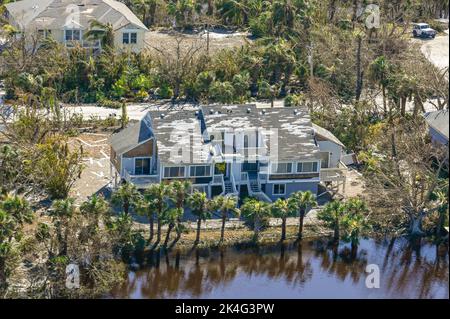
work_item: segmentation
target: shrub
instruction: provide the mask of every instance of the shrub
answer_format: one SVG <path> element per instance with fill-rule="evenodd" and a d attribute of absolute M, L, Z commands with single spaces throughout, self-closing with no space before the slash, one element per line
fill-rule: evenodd
<path fill-rule="evenodd" d="M 233 86 L 230 82 L 226 81 L 227 82 L 220 82 L 216 81 L 211 87 L 210 90 L 209 95 L 214 101 L 222 103 L 231 103 L 234 101 L 235 95 L 235 90 Z"/>

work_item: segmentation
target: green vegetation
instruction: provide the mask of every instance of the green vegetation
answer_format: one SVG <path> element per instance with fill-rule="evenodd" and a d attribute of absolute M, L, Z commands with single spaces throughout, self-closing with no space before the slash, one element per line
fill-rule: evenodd
<path fill-rule="evenodd" d="M 313 122 L 330 130 L 352 151 L 357 154 L 366 189 L 363 198 L 330 201 L 317 216 L 334 234 L 335 242 L 349 241 L 355 254 L 359 238 L 369 230 L 379 234 L 409 235 L 414 238 L 430 237 L 438 244 L 449 241 L 443 226 L 448 226 L 448 149 L 431 143 L 422 115 L 425 111 L 424 103 L 432 103 L 437 110 L 448 109 L 448 70 L 439 70 L 424 58 L 411 42 L 408 28 L 413 21 L 431 21 L 439 11 L 448 11 L 448 1 L 379 1 L 382 23 L 378 29 L 366 29 L 367 13 L 358 14 L 365 1 L 273 0 L 146 0 L 124 1 L 149 27 L 170 28 L 175 45 L 169 49 L 150 48 L 139 53 L 119 52 L 114 47 L 112 26 L 94 20 L 85 36 L 87 40 L 101 42 L 104 50 L 94 56 L 81 47 L 67 48 L 51 39 L 34 39 L 28 44 L 3 18 L 3 5 L 9 1 L 1 0 L 0 5 L 0 37 L 7 41 L 0 48 L 0 78 L 5 86 L 8 103 L 15 115 L 13 120 L 2 118 L 0 136 L 0 296 L 71 297 L 99 296 L 123 279 L 125 267 L 142 249 L 174 248 L 188 229 L 182 222 L 187 207 L 198 220 L 194 244 L 201 245 L 203 221 L 218 213 L 222 222 L 219 244 L 226 243 L 226 221 L 231 215 L 244 217 L 253 232 L 253 241 L 258 242 L 270 216 L 282 219 L 280 240 L 286 240 L 287 217 L 299 217 L 298 239 L 302 239 L 304 219 L 308 211 L 318 205 L 312 193 L 298 193 L 270 204 L 249 198 L 238 209 L 235 197 L 217 197 L 211 200 L 202 192 L 192 192 L 189 181 L 155 185 L 141 193 L 132 184 L 123 184 L 112 194 L 111 203 L 97 194 L 79 205 L 71 190 L 83 171 L 84 148 L 70 140 L 82 128 L 125 128 L 128 122 L 127 102 L 170 100 L 174 103 L 187 101 L 195 103 L 242 103 L 260 100 L 269 101 L 273 106 L 275 99 L 283 99 L 286 107 L 306 107 L 310 111 Z M 183 34 L 216 29 L 250 32 L 250 39 L 245 45 L 214 51 L 210 50 L 209 35 L 201 48 L 189 43 Z M 94 103 L 119 110 L 121 117 L 102 120 L 64 113 L 59 103 Z M 79 264 L 83 289 L 71 292 L 64 287 L 66 266 L 70 264 Z M 133 213 L 145 216 L 149 222 L 149 236 L 145 240 L 134 224 Z M 24 273 L 32 278 L 19 278 L 19 268 L 29 262 L 31 268 Z M 26 281 L 26 287 L 15 287 L 12 283 Z M 112 214 L 111 205 L 120 211 Z M 167 230 L 163 240 L 163 225 Z"/>

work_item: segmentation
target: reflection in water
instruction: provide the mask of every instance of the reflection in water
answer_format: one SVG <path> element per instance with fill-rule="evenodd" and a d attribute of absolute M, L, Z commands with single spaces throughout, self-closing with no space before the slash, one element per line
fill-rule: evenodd
<path fill-rule="evenodd" d="M 151 252 L 146 256 L 142 270 L 129 273 L 128 281 L 123 285 L 114 289 L 109 297 L 116 298 L 347 298 L 449 298 L 448 284 L 449 276 L 447 246 L 440 249 L 430 245 L 414 248 L 404 239 L 381 240 L 383 241 L 362 240 L 357 252 L 352 250 L 348 245 L 333 246 L 324 241 L 306 241 L 299 244 L 230 248 L 215 250 L 205 249 L 165 254 L 161 252 Z M 365 269 L 368 264 L 377 264 L 380 269 L 380 289 L 368 289 L 365 285 L 366 274 Z"/>

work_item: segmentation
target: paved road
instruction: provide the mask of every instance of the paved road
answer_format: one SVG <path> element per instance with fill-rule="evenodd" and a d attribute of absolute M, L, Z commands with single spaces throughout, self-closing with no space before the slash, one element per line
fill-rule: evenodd
<path fill-rule="evenodd" d="M 420 39 L 415 40 L 423 42 L 421 47 L 421 51 L 427 59 L 441 69 L 449 67 L 449 34 L 447 29 L 446 31 L 446 35 L 438 36 L 434 39 Z"/>

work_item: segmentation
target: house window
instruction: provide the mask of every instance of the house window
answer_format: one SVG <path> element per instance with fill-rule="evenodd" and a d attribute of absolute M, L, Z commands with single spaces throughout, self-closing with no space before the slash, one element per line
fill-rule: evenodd
<path fill-rule="evenodd" d="M 136 44 L 137 42 L 137 33 L 133 32 L 134 33 L 130 33 L 130 41 L 132 44 Z"/>
<path fill-rule="evenodd" d="M 292 163 L 274 163 L 276 164 L 272 164 L 271 169 L 272 174 L 288 174 L 292 173 Z"/>
<path fill-rule="evenodd" d="M 317 172 L 318 170 L 318 163 L 316 162 L 302 162 L 297 164 L 297 172 L 300 173 L 306 173 Z"/>
<path fill-rule="evenodd" d="M 51 37 L 51 30 L 40 29 L 39 31 L 38 29 L 38 34 L 39 38 L 47 38 Z"/>
<path fill-rule="evenodd" d="M 124 32 L 123 35 L 123 44 L 136 44 L 137 42 L 137 33 L 135 32 Z"/>
<path fill-rule="evenodd" d="M 65 30 L 65 38 L 66 42 L 73 41 L 79 41 L 81 38 L 81 30 L 73 29 L 67 29 L 69 30 Z"/>
<path fill-rule="evenodd" d="M 273 187 L 273 195 L 285 195 L 286 193 L 286 185 L 284 184 L 274 184 Z"/>
<path fill-rule="evenodd" d="M 65 41 L 67 46 L 73 46 L 73 42 L 77 42 L 81 40 L 81 30 L 75 29 L 69 29 L 65 30 Z"/>
<path fill-rule="evenodd" d="M 164 178 L 177 178 L 184 177 L 185 175 L 185 167 L 181 166 L 179 167 L 176 166 L 172 167 L 165 167 L 164 170 Z"/>
<path fill-rule="evenodd" d="M 138 158 L 136 159 L 135 160 L 135 175 L 150 175 L 150 158 Z"/>
<path fill-rule="evenodd" d="M 209 166 L 191 166 L 190 169 L 190 176 L 193 177 L 204 177 L 211 176 L 211 167 Z"/>

